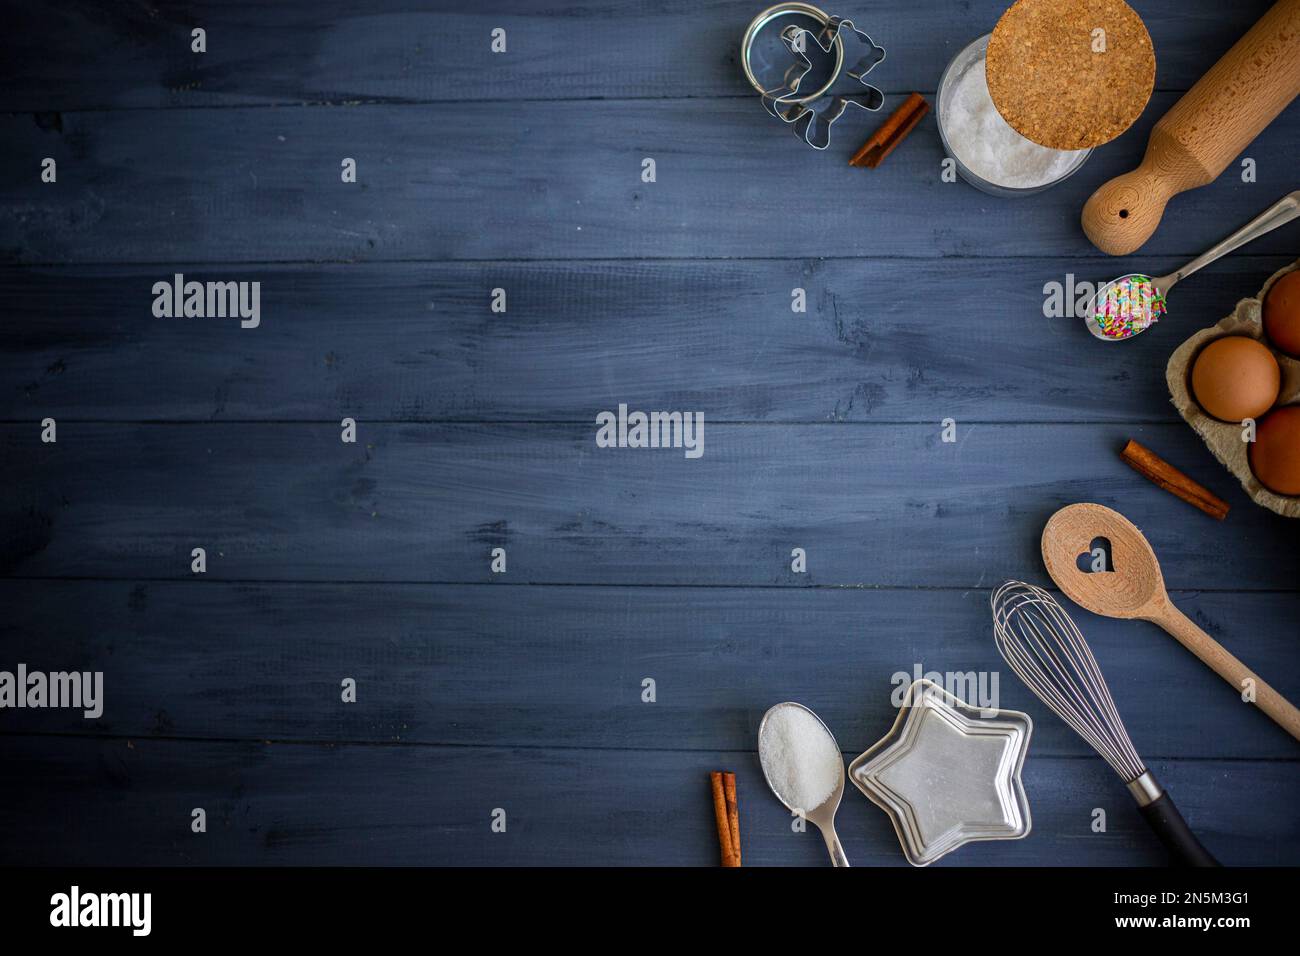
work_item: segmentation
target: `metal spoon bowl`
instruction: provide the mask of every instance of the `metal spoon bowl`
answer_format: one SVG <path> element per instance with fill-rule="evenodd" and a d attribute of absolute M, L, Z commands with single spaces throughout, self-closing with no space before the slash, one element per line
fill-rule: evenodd
<path fill-rule="evenodd" d="M 1177 282 L 1238 248 L 1300 216 L 1300 189 L 1290 193 L 1217 244 L 1173 273 L 1150 278 L 1156 294 L 1167 299 L 1168 293 Z M 1120 337 L 1105 335 L 1096 320 L 1096 312 L 1109 289 L 1125 279 L 1144 274 L 1129 273 L 1101 286 L 1091 301 L 1084 317 L 1089 330 L 1094 337 L 1108 342 L 1125 341 L 1134 337 L 1151 326 L 1135 329 L 1128 335 Z"/>
<path fill-rule="evenodd" d="M 762 751 L 760 744 L 760 761 L 767 784 L 779 801 L 790 811 L 801 813 L 805 819 L 814 823 L 822 833 L 834 867 L 850 867 L 834 827 L 834 819 L 843 795 L 845 784 L 845 773 L 842 758 L 840 762 L 838 782 L 833 792 L 820 806 L 812 809 L 795 807 L 777 788 L 773 782 L 771 770 L 761 759 Z M 761 742 L 768 719 L 779 709 L 789 707 L 799 708 L 814 718 L 821 726 L 837 753 L 841 753 L 833 735 L 820 718 L 809 708 L 796 702 L 784 702 L 773 706 L 765 713 L 759 725 L 758 738 Z"/>
<path fill-rule="evenodd" d="M 1168 290 L 1182 275 L 1178 273 L 1159 277 L 1150 277 L 1142 273 L 1129 273 L 1101 285 L 1088 306 L 1084 317 L 1086 325 L 1093 336 L 1107 342 L 1124 341 L 1135 336 L 1151 326 L 1133 329 L 1130 334 L 1122 336 L 1106 335 L 1096 317 L 1097 312 L 1110 289 L 1128 279 L 1146 278 L 1152 285 L 1155 297 L 1166 299 Z M 1151 324 L 1156 324 L 1154 319 Z"/>

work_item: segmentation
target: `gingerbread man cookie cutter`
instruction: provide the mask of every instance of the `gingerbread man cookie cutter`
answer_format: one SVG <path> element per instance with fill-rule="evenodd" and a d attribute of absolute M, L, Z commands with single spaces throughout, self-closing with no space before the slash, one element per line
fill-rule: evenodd
<path fill-rule="evenodd" d="M 831 128 L 851 106 L 872 112 L 880 109 L 884 98 L 881 91 L 866 81 L 865 75 L 885 59 L 885 50 L 847 19 L 830 15 L 807 2 L 787 2 L 770 7 L 755 17 L 745 32 L 741 46 L 741 59 L 748 82 L 760 93 L 767 113 L 794 127 L 796 135 L 814 149 L 823 150 L 829 145 Z M 754 60 L 758 38 L 779 26 L 782 43 L 795 58 L 786 70 L 779 84 L 769 88 L 760 80 Z M 834 61 L 828 77 L 816 90 L 801 94 L 802 83 L 814 69 L 808 53 L 810 41 Z M 847 65 L 845 36 L 850 36 L 867 51 Z M 833 92 L 845 75 L 862 87 L 851 94 Z M 807 26 L 809 20 L 821 26 L 815 30 Z"/>

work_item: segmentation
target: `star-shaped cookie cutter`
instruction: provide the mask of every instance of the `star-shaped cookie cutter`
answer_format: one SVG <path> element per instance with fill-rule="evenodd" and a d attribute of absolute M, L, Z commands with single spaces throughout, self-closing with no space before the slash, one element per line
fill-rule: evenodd
<path fill-rule="evenodd" d="M 865 80 L 866 74 L 885 59 L 885 50 L 874 42 L 868 34 L 856 28 L 851 20 L 831 15 L 809 4 L 793 2 L 779 4 L 760 13 L 750 25 L 742 42 L 742 59 L 749 82 L 761 93 L 763 106 L 769 114 L 794 127 L 796 134 L 814 149 L 823 150 L 829 146 L 831 126 L 844 115 L 849 105 L 872 112 L 879 110 L 883 102 L 883 93 Z M 823 22 L 824 26 L 815 32 L 804 26 L 790 25 L 781 30 L 781 40 L 797 58 L 786 72 L 781 86 L 765 90 L 757 80 L 750 61 L 755 38 L 762 29 L 778 17 L 797 15 Z M 800 96 L 801 84 L 814 67 L 806 49 L 810 38 L 824 54 L 835 56 L 830 78 L 819 88 L 808 95 Z M 867 52 L 845 68 L 845 32 L 867 47 Z M 864 88 L 859 94 L 836 94 L 832 92 L 845 74 Z M 823 100 L 830 100 L 826 108 L 817 108 Z"/>

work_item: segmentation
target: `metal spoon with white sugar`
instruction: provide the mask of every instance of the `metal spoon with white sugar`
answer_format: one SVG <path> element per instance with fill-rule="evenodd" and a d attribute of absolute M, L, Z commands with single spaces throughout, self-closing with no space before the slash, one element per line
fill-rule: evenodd
<path fill-rule="evenodd" d="M 1176 282 L 1251 241 L 1300 216 L 1300 191 L 1293 191 L 1246 224 L 1174 273 L 1154 278 L 1138 273 L 1125 275 L 1102 286 L 1091 301 L 1085 315 L 1086 326 L 1094 336 L 1105 341 L 1123 341 L 1138 335 L 1155 323 L 1166 310 L 1167 294 Z"/>
<path fill-rule="evenodd" d="M 835 867 L 848 867 L 849 863 L 834 828 L 834 818 L 843 795 L 845 776 L 843 756 L 831 732 L 812 710 L 796 702 L 784 702 L 771 707 L 760 722 L 758 735 L 760 760 L 767 783 L 782 804 L 815 824 L 821 831 Z"/>

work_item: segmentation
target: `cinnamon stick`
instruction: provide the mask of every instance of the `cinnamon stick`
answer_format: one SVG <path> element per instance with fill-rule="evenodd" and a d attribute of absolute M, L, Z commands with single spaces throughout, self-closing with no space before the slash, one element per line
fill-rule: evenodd
<path fill-rule="evenodd" d="M 1217 519 L 1224 520 L 1230 507 L 1226 502 L 1137 442 L 1130 439 L 1121 452 L 1121 458 L 1136 471 L 1160 487 Z"/>
<path fill-rule="evenodd" d="M 913 92 L 877 129 L 850 160 L 849 165 L 857 167 L 876 168 L 902 141 L 929 111 L 929 104 L 919 93 Z"/>
<path fill-rule="evenodd" d="M 721 854 L 721 866 L 726 867 L 735 867 L 740 865 L 733 845 L 726 799 L 724 790 L 723 773 L 713 771 L 710 776 L 716 822 Z"/>
<path fill-rule="evenodd" d="M 724 795 L 726 800 L 731 844 L 734 853 L 736 866 L 742 866 L 742 855 L 739 831 L 738 808 L 734 773 L 726 772 L 723 775 Z"/>

